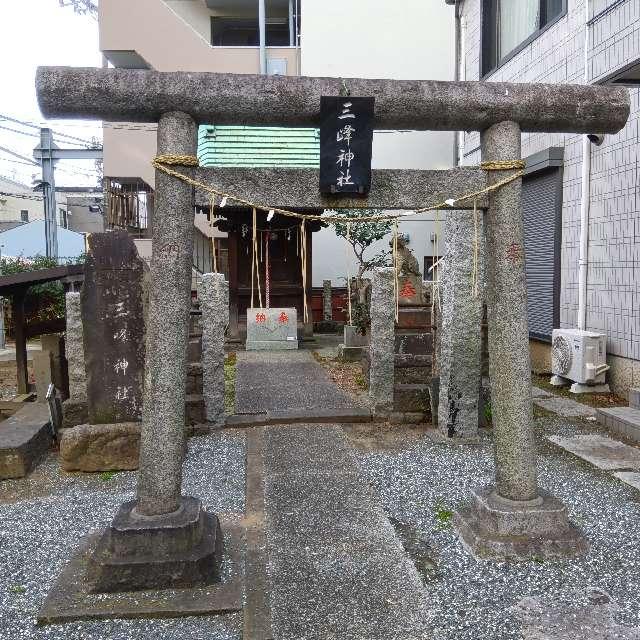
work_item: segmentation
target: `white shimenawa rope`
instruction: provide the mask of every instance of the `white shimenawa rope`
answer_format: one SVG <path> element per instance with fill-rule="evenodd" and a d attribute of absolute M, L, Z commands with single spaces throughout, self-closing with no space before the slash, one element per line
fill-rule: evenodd
<path fill-rule="evenodd" d="M 257 245 L 257 212 L 255 208 L 253 208 L 253 220 L 252 243 L 252 267 L 251 290 L 251 308 L 254 308 L 254 281 L 257 276 L 257 284 L 260 308 L 262 308 L 262 300 L 260 284 L 260 280 Z"/>

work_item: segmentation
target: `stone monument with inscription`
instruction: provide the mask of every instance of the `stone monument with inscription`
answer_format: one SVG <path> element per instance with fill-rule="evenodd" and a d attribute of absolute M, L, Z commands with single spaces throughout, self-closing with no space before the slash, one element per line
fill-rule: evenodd
<path fill-rule="evenodd" d="M 87 423 L 64 431 L 60 444 L 60 458 L 63 469 L 70 471 L 91 471 L 138 468 L 140 425 L 142 418 L 144 365 L 145 348 L 144 343 L 143 282 L 144 265 L 129 234 L 122 230 L 91 234 L 81 299 L 82 321 L 86 379 Z"/>
<path fill-rule="evenodd" d="M 98 424 L 140 421 L 142 417 L 142 403 L 144 364 L 144 322 L 142 298 L 143 262 L 139 256 L 131 236 L 127 232 L 118 230 L 104 233 L 92 234 L 89 238 L 89 253 L 85 269 L 85 280 L 81 296 L 82 314 L 85 319 L 83 336 L 87 377 L 87 393 L 89 420 L 90 424 Z"/>
<path fill-rule="evenodd" d="M 247 331 L 246 350 L 275 350 L 298 349 L 297 328 L 297 313 L 295 308 L 272 308 L 268 309 L 250 308 L 247 312 Z"/>

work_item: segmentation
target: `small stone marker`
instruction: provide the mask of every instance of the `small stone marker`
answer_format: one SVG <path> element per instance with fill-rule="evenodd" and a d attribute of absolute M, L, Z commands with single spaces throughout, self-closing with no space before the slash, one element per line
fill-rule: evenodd
<path fill-rule="evenodd" d="M 480 244 L 481 232 L 479 228 L 480 219 L 474 225 L 473 212 L 455 212 L 448 215 L 445 227 L 446 233 L 446 252 L 442 272 L 442 302 L 440 340 L 440 377 L 438 419 L 438 426 L 442 435 L 448 438 L 474 438 L 478 436 L 478 404 L 481 382 L 481 337 L 482 303 L 481 291 L 474 292 L 473 280 L 474 258 L 474 239 Z"/>
<path fill-rule="evenodd" d="M 295 308 L 273 308 L 269 309 L 251 308 L 247 310 L 247 331 L 246 350 L 271 350 L 298 349 L 297 328 L 297 313 Z"/>
<path fill-rule="evenodd" d="M 374 413 L 378 415 L 386 415 L 393 411 L 395 373 L 394 369 L 395 359 L 395 315 L 394 292 L 394 270 L 390 268 L 377 268 L 374 272 L 372 288 L 371 302 L 370 359 L 370 372 L 369 395 Z"/>
<path fill-rule="evenodd" d="M 420 306 L 426 304 L 426 302 L 422 277 L 418 275 L 404 275 L 398 277 L 398 302 L 400 306 Z"/>
<path fill-rule="evenodd" d="M 332 321 L 332 284 L 331 280 L 323 280 L 323 320 L 328 321 Z"/>
<path fill-rule="evenodd" d="M 215 273 L 206 273 L 202 277 L 199 293 L 200 302 L 202 313 L 202 346 L 203 390 L 206 412 L 206 418 L 208 422 L 216 423 L 224 420 L 225 410 L 224 351 L 225 331 L 229 323 L 229 288 L 223 274 Z"/>
<path fill-rule="evenodd" d="M 89 238 L 89 253 L 85 270 L 85 280 L 81 296 L 87 378 L 87 395 L 90 424 L 102 424 L 136 421 L 141 420 L 144 358 L 144 323 L 142 297 L 143 263 L 138 254 L 131 236 L 122 230 L 93 234 Z"/>
<path fill-rule="evenodd" d="M 87 392 L 84 351 L 83 332 L 80 292 L 67 292 L 66 297 L 66 329 L 65 352 L 68 365 L 69 389 L 69 399 L 76 401 L 86 401 Z"/>

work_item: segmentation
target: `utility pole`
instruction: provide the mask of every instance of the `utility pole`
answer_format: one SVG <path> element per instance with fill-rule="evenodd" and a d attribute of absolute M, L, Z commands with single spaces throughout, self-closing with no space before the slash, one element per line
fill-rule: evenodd
<path fill-rule="evenodd" d="M 103 148 L 89 149 L 62 149 L 54 144 L 52 131 L 48 128 L 41 128 L 40 145 L 34 149 L 33 156 L 40 164 L 42 168 L 43 197 L 44 201 L 45 219 L 46 256 L 57 259 L 58 255 L 56 190 L 54 179 L 54 171 L 56 160 L 73 159 L 90 159 L 94 160 L 103 158 Z"/>
<path fill-rule="evenodd" d="M 47 128 L 41 128 L 40 146 L 34 149 L 34 158 L 40 160 L 42 171 L 43 192 L 45 219 L 45 230 L 46 256 L 57 259 L 58 255 L 57 230 L 55 185 L 54 178 L 54 169 L 55 163 L 53 152 L 57 147 L 53 142 L 53 137 L 51 129 Z M 39 151 L 39 157 L 35 154 Z"/>

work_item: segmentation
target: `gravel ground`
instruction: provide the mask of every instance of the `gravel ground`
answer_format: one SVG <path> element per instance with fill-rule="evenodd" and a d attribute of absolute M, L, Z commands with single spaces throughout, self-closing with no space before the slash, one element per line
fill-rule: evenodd
<path fill-rule="evenodd" d="M 527 595 L 557 602 L 586 603 L 587 589 L 598 588 L 608 592 L 618 607 L 614 617 L 617 623 L 640 627 L 640 493 L 606 472 L 601 471 L 539 439 L 540 484 L 566 503 L 573 521 L 582 528 L 591 544 L 589 555 L 577 560 L 539 563 L 498 563 L 476 560 L 464 550 L 451 526 L 450 511 L 467 499 L 469 487 L 481 484 L 493 475 L 492 442 L 487 436 L 479 446 L 434 445 L 425 439 L 408 441 L 406 445 L 395 450 L 372 451 L 370 445 L 359 447 L 357 437 L 354 441 L 362 467 L 373 487 L 377 489 L 384 507 L 423 575 L 433 610 L 434 640 L 497 640 L 522 638 L 522 626 L 514 606 Z M 548 417 L 537 420 L 538 434 L 571 435 L 596 431 L 596 427 L 584 422 Z"/>
<path fill-rule="evenodd" d="M 0 497 L 0 639 L 94 640 L 109 638 L 113 640 L 146 639 L 232 640 L 241 637 L 242 613 L 213 617 L 154 620 L 82 622 L 38 628 L 35 624 L 35 617 L 50 587 L 84 535 L 90 530 L 107 524 L 123 501 L 132 499 L 135 489 L 135 473 L 101 474 L 61 474 L 55 455 L 51 455 L 27 480 L 2 482 Z M 241 517 L 244 510 L 244 471 L 245 443 L 243 433 L 226 432 L 198 438 L 191 438 L 184 470 L 184 494 L 201 496 L 205 506 L 214 512 Z"/>

